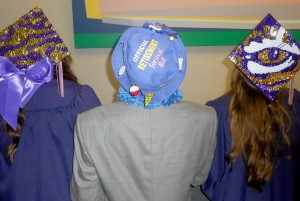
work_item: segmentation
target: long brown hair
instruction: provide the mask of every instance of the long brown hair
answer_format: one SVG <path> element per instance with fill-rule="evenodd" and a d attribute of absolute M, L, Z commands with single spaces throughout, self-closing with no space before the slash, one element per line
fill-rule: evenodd
<path fill-rule="evenodd" d="M 229 115 L 230 119 L 230 128 L 232 139 L 232 151 L 227 155 L 226 159 L 231 168 L 233 161 L 240 156 L 243 158 L 247 172 L 247 177 L 246 181 L 247 185 L 253 188 L 258 192 L 262 192 L 262 186 L 270 180 L 274 168 L 273 157 L 275 152 L 280 151 L 282 143 L 291 146 L 291 142 L 287 134 L 288 126 L 290 122 L 289 115 L 281 103 L 279 95 L 272 101 L 268 100 L 257 88 L 248 82 L 238 70 L 235 70 L 232 75 L 231 85 L 232 91 L 232 96 Z"/>
<path fill-rule="evenodd" d="M 12 142 L 8 147 L 6 150 L 6 154 L 12 164 L 14 161 L 14 157 L 17 150 L 18 145 L 21 135 L 21 129 L 24 123 L 25 119 L 25 115 L 22 109 L 23 108 L 20 108 L 18 114 L 18 123 L 16 131 L 12 128 L 11 129 L 10 125 L 5 122 L 5 129 L 9 137 L 10 136 L 12 138 Z M 78 83 L 78 80 L 71 68 L 72 58 L 69 56 L 62 60 L 63 74 L 64 79 L 72 80 L 73 81 L 77 83 Z M 57 75 L 57 73 L 55 70 L 54 72 L 54 77 L 58 76 Z"/>

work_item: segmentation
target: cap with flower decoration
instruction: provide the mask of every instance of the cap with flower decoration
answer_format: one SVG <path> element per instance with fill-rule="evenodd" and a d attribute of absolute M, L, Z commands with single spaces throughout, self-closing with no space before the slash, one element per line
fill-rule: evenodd
<path fill-rule="evenodd" d="M 279 22 L 275 20 L 271 14 L 268 14 L 246 38 L 240 45 L 236 47 L 234 51 L 229 55 L 229 59 L 235 64 L 237 69 L 253 83 L 258 89 L 264 93 L 269 100 L 273 100 L 278 93 L 285 85 L 296 73 L 300 68 L 300 45 L 283 26 L 281 26 Z"/>
<path fill-rule="evenodd" d="M 0 101 L 0 114 L 12 128 L 16 129 L 17 121 L 17 115 L 19 108 L 25 105 L 42 84 L 50 82 L 53 76 L 53 66 L 61 61 L 65 57 L 69 55 L 68 49 L 65 45 L 40 7 L 38 5 L 22 16 L 16 21 L 1 31 L 0 32 Z"/>

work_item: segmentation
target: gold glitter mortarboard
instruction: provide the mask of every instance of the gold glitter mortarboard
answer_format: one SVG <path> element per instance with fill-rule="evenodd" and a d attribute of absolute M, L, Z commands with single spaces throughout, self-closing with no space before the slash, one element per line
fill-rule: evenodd
<path fill-rule="evenodd" d="M 0 56 L 4 56 L 10 59 L 15 66 L 20 69 L 25 69 L 40 60 L 45 57 L 49 57 L 53 64 L 55 64 L 62 60 L 65 57 L 69 55 L 68 49 L 63 42 L 42 10 L 39 6 L 37 6 L 21 17 L 16 21 L 10 25 L 0 32 Z"/>

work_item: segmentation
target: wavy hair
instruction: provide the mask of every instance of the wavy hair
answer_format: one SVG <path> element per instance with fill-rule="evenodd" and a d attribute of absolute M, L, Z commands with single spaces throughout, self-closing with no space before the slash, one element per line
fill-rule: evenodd
<path fill-rule="evenodd" d="M 9 159 L 9 160 L 12 164 L 14 161 L 14 157 L 17 150 L 18 145 L 21 135 L 21 129 L 25 121 L 25 115 L 22 109 L 23 108 L 20 108 L 18 114 L 17 128 L 16 131 L 6 122 L 5 123 L 5 129 L 9 137 L 10 136 L 12 139 L 12 143 L 8 146 L 6 150 L 6 154 Z M 69 55 L 68 57 L 66 57 L 62 60 L 63 74 L 64 79 L 71 80 L 77 83 L 78 83 L 78 80 L 71 68 L 72 59 Z M 58 76 L 57 75 L 57 73 L 55 70 L 54 72 L 54 77 Z"/>
<path fill-rule="evenodd" d="M 230 106 L 229 119 L 230 117 L 230 128 L 232 139 L 232 151 L 226 156 L 226 160 L 231 168 L 233 162 L 240 156 L 243 158 L 247 172 L 247 177 L 246 181 L 247 185 L 251 187 L 258 192 L 262 192 L 262 186 L 267 183 L 270 179 L 275 165 L 273 161 L 274 154 L 280 153 L 283 143 L 291 147 L 291 142 L 288 136 L 287 132 L 290 126 L 290 119 L 289 115 L 281 103 L 279 94 L 273 101 L 268 100 L 263 93 L 258 90 L 255 86 L 249 83 L 247 80 L 236 68 L 232 75 L 231 81 L 232 95 Z"/>

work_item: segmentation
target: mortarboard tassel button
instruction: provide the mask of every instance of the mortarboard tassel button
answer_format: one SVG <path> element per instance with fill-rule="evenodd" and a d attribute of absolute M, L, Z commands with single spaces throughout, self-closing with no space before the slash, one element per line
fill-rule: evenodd
<path fill-rule="evenodd" d="M 134 84 L 132 84 L 132 86 L 130 88 L 130 93 L 133 97 L 134 96 L 138 95 L 140 91 L 139 87 Z"/>

